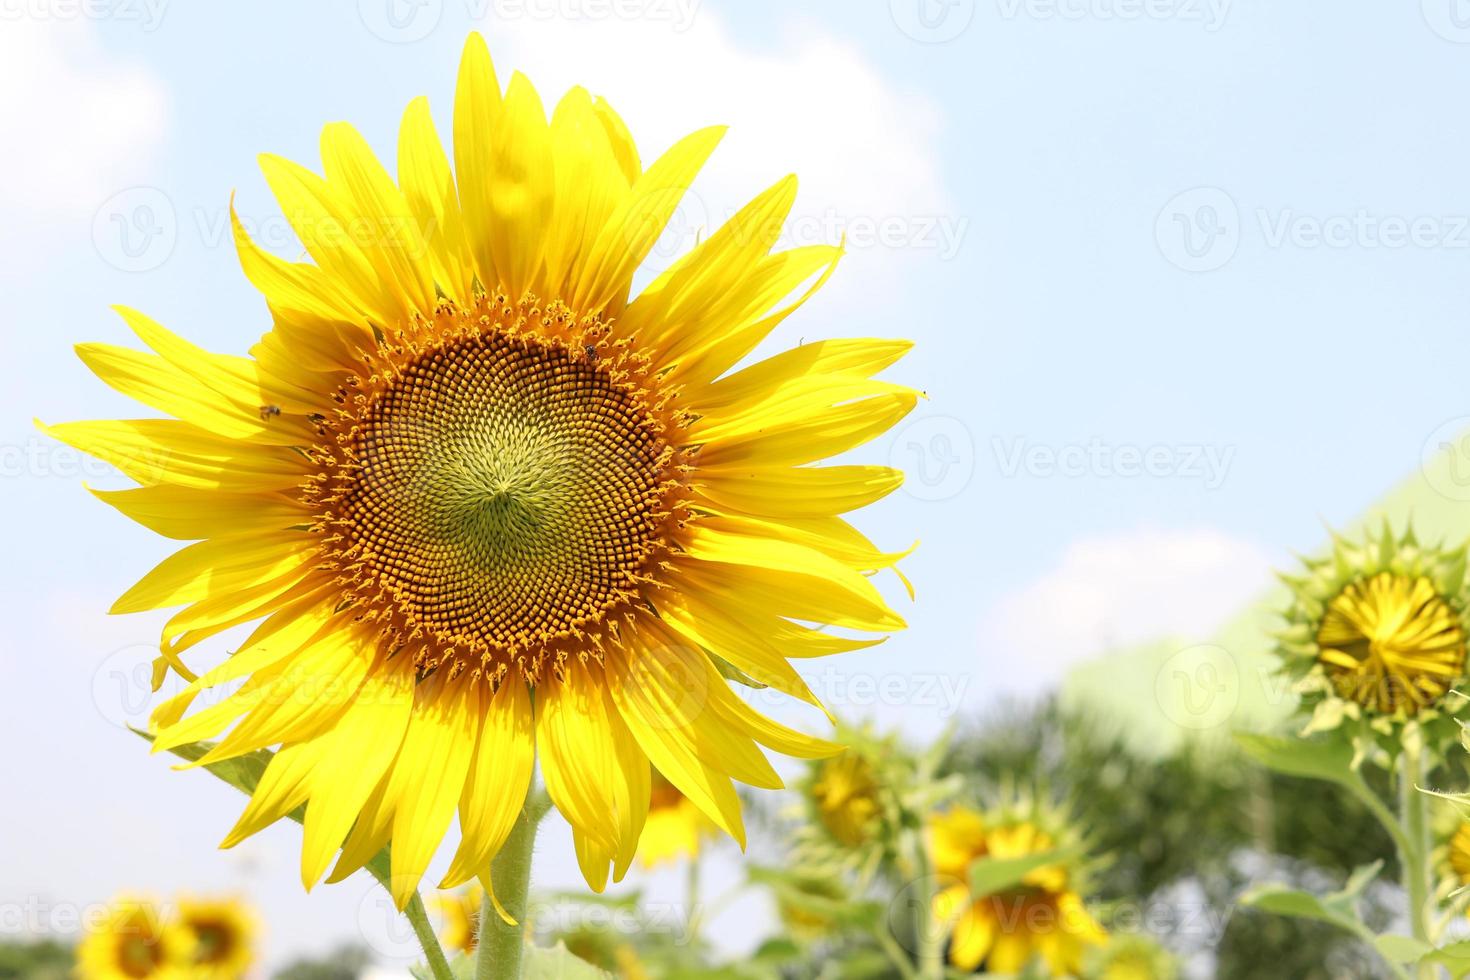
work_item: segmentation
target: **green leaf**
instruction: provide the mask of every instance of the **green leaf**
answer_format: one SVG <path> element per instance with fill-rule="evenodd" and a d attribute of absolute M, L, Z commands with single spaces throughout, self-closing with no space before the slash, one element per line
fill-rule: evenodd
<path fill-rule="evenodd" d="M 767 689 L 767 685 L 756 680 L 723 658 L 713 654 L 707 654 L 713 661 L 719 673 L 726 679 L 752 689 Z"/>
<path fill-rule="evenodd" d="M 448 962 L 454 980 L 474 980 L 476 964 L 473 958 L 461 952 Z M 409 973 L 417 980 L 434 980 L 431 968 L 426 964 L 420 964 L 410 967 Z"/>
<path fill-rule="evenodd" d="M 1470 941 L 1461 941 L 1448 945 L 1423 956 L 1419 963 L 1444 966 L 1458 980 L 1470 974 Z"/>
<path fill-rule="evenodd" d="M 1373 944 L 1383 958 L 1394 963 L 1415 963 L 1433 951 L 1433 947 L 1421 940 L 1409 936 L 1390 934 L 1376 937 Z"/>
<path fill-rule="evenodd" d="M 1244 752 L 1256 762 L 1274 771 L 1289 775 L 1328 781 L 1346 785 L 1359 778 L 1351 766 L 1353 755 L 1351 746 L 1336 740 L 1285 738 L 1254 734 L 1236 733 L 1235 739 Z"/>
<path fill-rule="evenodd" d="M 1240 905 L 1279 915 L 1325 922 L 1356 932 L 1359 925 L 1354 917 L 1346 916 L 1329 906 L 1316 896 L 1304 891 L 1290 889 L 1277 885 L 1263 885 L 1250 889 L 1237 900 Z"/>
<path fill-rule="evenodd" d="M 1078 855 L 1080 849 L 1074 846 L 1046 851 L 1015 858 L 986 858 L 975 861 L 970 865 L 969 884 L 971 894 L 978 898 L 997 893 L 1021 884 L 1026 876 L 1039 868 L 1073 859 Z"/>
<path fill-rule="evenodd" d="M 521 980 L 607 980 L 610 975 L 572 954 L 563 943 L 559 942 L 552 948 L 529 946 L 524 949 L 521 970 Z"/>
<path fill-rule="evenodd" d="M 1276 914 L 1325 922 L 1360 935 L 1367 931 L 1358 918 L 1356 905 L 1366 888 L 1376 879 L 1382 868 L 1383 860 L 1356 868 L 1341 890 L 1319 897 L 1310 893 L 1269 884 L 1250 889 L 1240 897 L 1239 904 Z"/>

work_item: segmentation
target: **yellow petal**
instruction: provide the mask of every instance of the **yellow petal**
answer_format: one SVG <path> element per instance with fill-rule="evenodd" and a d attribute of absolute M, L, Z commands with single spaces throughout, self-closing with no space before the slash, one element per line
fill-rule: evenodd
<path fill-rule="evenodd" d="M 461 305 L 469 305 L 474 297 L 475 260 L 466 238 L 458 194 L 446 155 L 432 120 L 427 99 L 420 97 L 411 102 L 405 112 L 400 129 L 398 152 L 398 172 L 404 195 L 427 244 L 435 281 L 446 295 Z"/>
<path fill-rule="evenodd" d="M 314 780 L 310 804 L 306 813 L 301 860 L 301 879 L 308 890 L 319 881 L 375 787 L 397 755 L 407 727 L 414 698 L 413 672 L 399 669 L 366 678 L 358 698 L 324 740 L 330 740 L 329 765 L 321 768 Z"/>
<path fill-rule="evenodd" d="M 724 134 L 724 127 L 712 127 L 695 132 L 679 141 L 637 179 L 623 203 L 610 217 L 592 245 L 579 282 L 572 288 L 570 304 L 573 309 L 617 315 L 625 306 L 633 274 L 654 246 L 692 181 Z"/>
<path fill-rule="evenodd" d="M 481 695 L 484 702 L 474 757 L 459 801 L 462 842 L 440 887 L 454 888 L 485 870 L 507 838 L 525 800 L 534 765 L 534 724 L 528 688 L 518 674 L 505 677 L 496 693 Z"/>

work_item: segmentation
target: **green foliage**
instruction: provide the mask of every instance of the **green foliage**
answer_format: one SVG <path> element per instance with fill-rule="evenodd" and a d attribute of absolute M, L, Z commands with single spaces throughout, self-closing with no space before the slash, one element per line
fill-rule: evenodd
<path fill-rule="evenodd" d="M 323 957 L 299 959 L 273 975 L 273 980 L 357 980 L 371 963 L 371 958 L 364 949 L 353 946 L 344 946 Z"/>
<path fill-rule="evenodd" d="M 65 980 L 72 975 L 74 961 L 72 948 L 56 941 L 0 941 L 0 980 Z"/>
<path fill-rule="evenodd" d="M 1339 784 L 1261 769 L 1228 746 L 1188 742 L 1162 755 L 1142 752 L 1121 731 L 1047 701 L 1032 705 L 1014 704 L 997 709 L 955 739 L 944 767 L 984 789 L 1011 780 L 1067 800 L 1088 831 L 1092 849 L 1110 858 L 1096 875 L 1099 897 L 1119 910 L 1160 907 L 1182 912 L 1155 938 L 1182 956 L 1211 955 L 1217 978 L 1377 976 L 1382 961 L 1359 940 L 1325 923 L 1269 915 L 1253 910 L 1232 911 L 1237 894 L 1254 881 L 1269 880 L 1316 892 L 1340 889 L 1356 867 L 1382 859 L 1386 876 L 1398 873 L 1393 841 L 1356 795 Z M 1362 894 L 1362 912 L 1371 924 L 1387 925 L 1389 905 L 1402 899 L 1393 888 L 1373 887 Z M 1388 788 L 1382 771 L 1364 771 L 1364 783 L 1380 793 Z M 1119 932 L 1139 926 L 1122 921 L 1102 920 Z"/>

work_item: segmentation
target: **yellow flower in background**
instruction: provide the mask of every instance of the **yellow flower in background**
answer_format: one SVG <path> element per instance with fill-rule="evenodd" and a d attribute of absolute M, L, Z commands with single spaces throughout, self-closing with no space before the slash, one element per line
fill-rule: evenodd
<path fill-rule="evenodd" d="M 120 896 L 110 903 L 105 919 L 95 924 L 82 939 L 77 950 L 77 970 L 82 980 L 190 980 L 194 975 L 191 971 L 192 944 L 189 934 L 176 923 L 167 920 L 160 906 L 151 899 L 134 896 Z"/>
<path fill-rule="evenodd" d="M 230 899 L 203 900 L 184 898 L 178 902 L 178 924 L 189 936 L 191 948 L 190 976 L 203 980 L 235 980 L 244 975 L 254 960 L 253 947 L 257 926 L 254 916 L 242 902 Z"/>
<path fill-rule="evenodd" d="M 879 817 L 880 806 L 879 787 L 872 765 L 862 756 L 851 751 L 819 763 L 818 774 L 811 790 L 819 817 L 837 841 L 850 847 L 857 847 L 868 840 Z"/>
<path fill-rule="evenodd" d="M 392 894 L 404 906 L 458 811 L 462 838 L 441 887 L 452 888 L 485 871 L 521 809 L 537 754 L 548 793 L 573 828 L 579 865 L 594 890 L 626 873 L 645 826 L 653 764 L 713 823 L 744 844 L 743 818 L 732 780 L 767 789 L 782 785 L 761 748 L 817 759 L 839 748 L 772 722 L 734 696 L 722 670 L 818 703 L 788 661 L 867 647 L 904 625 L 868 577 L 903 557 L 879 550 L 840 516 L 889 494 L 903 477 L 890 467 L 809 465 L 869 441 L 911 411 L 917 393 L 873 377 L 905 354 L 908 342 L 864 339 L 816 341 L 729 373 L 827 278 L 842 250 L 832 245 L 773 251 L 795 195 L 795 178 L 781 179 L 634 297 L 630 281 L 723 131 L 699 130 L 645 167 L 624 124 L 607 104 L 573 88 L 547 118 L 535 89 L 519 73 L 502 89 L 483 41 L 473 34 L 466 45 L 454 106 L 452 155 L 443 150 L 423 98 L 409 105 L 400 133 L 396 184 L 352 127 L 333 123 L 321 137 L 325 177 L 271 155 L 261 167 L 313 263 L 288 262 L 261 251 L 233 221 L 244 273 L 265 296 L 273 326 L 245 358 L 207 353 L 132 310 L 122 316 L 154 354 L 94 343 L 78 351 L 104 382 L 173 418 L 60 424 L 47 432 L 116 466 L 141 486 L 97 495 L 149 529 L 189 544 L 148 574 L 113 605 L 118 614 L 181 606 L 164 627 L 160 659 L 190 682 L 151 721 L 158 751 L 225 734 L 203 763 L 281 747 L 224 845 L 230 847 L 306 803 L 302 882 L 343 879 L 391 842 Z M 224 629 L 257 623 L 235 655 L 197 678 L 181 655 Z M 239 690 L 189 714 L 199 694 L 244 680 Z M 824 623 L 875 636 L 851 639 L 814 628 Z"/>
<path fill-rule="evenodd" d="M 1470 885 L 1470 820 L 1461 823 L 1451 838 L 1449 845 L 1449 862 L 1461 885 Z"/>
<path fill-rule="evenodd" d="M 647 819 L 638 845 L 637 858 L 642 868 L 649 869 L 698 856 L 702 837 L 718 829 L 695 804 L 656 771 L 653 775 L 651 794 Z"/>
<path fill-rule="evenodd" d="M 934 897 L 935 920 L 951 925 L 949 961 L 960 970 L 973 971 L 983 967 L 991 973 L 1015 974 L 1037 960 L 1054 976 L 1076 974 L 1081 968 L 1085 950 L 1106 941 L 1106 933 L 1086 909 L 1082 896 L 1074 889 L 1071 873 L 1063 863 L 1042 866 L 1027 873 L 1019 885 L 993 894 L 974 896 L 968 884 L 973 863 L 984 858 L 1011 859 L 1052 851 L 1057 845 L 1056 839 L 1032 821 L 1005 815 L 998 821 L 963 806 L 930 817 L 930 845 L 936 874 L 954 881 Z"/>
<path fill-rule="evenodd" d="M 1326 667 L 1340 696 L 1387 715 L 1399 710 L 1411 716 L 1423 706 L 1438 702 L 1464 670 L 1466 653 L 1465 636 L 1458 616 L 1428 578 L 1384 571 L 1368 579 L 1349 582 L 1329 604 L 1318 632 L 1319 659 Z"/>
<path fill-rule="evenodd" d="M 474 951 L 478 943 L 479 920 L 484 893 L 477 880 L 458 893 L 440 894 L 435 897 L 436 905 L 443 918 L 443 925 L 440 931 L 440 939 L 445 947 L 468 954 Z"/>

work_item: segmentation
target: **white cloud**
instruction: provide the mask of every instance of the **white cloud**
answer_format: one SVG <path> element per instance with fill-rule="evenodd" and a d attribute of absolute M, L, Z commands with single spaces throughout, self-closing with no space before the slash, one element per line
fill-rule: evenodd
<path fill-rule="evenodd" d="M 109 55 L 99 42 L 95 25 L 84 19 L 7 18 L 0 32 L 0 89 L 10 94 L 0 101 L 0 131 L 7 134 L 8 151 L 0 156 L 0 203 L 10 215 L 57 217 L 92 213 L 102 199 L 136 179 L 166 127 L 167 101 L 162 84 L 149 72 Z"/>
<path fill-rule="evenodd" d="M 1255 544 L 1206 528 L 1168 531 L 1146 528 L 1133 532 L 1080 539 L 1069 547 L 1058 565 L 1039 579 L 999 600 L 981 630 L 982 656 L 1006 663 L 1008 678 L 1020 686 L 1037 686 L 1057 680 L 1067 667 L 1116 648 L 1174 635 L 1205 638 L 1236 614 L 1268 584 L 1272 563 L 1268 554 Z"/>
<path fill-rule="evenodd" d="M 798 174 L 802 188 L 787 230 L 787 244 L 835 243 L 845 231 L 849 238 L 847 266 L 830 287 L 871 301 L 875 280 L 892 282 L 900 275 L 898 257 L 951 257 L 965 228 L 944 190 L 936 143 L 942 120 L 936 107 L 923 96 L 896 88 L 851 43 L 817 33 L 809 23 L 757 48 L 735 39 L 713 12 L 701 7 L 686 30 L 678 33 L 667 19 L 547 20 L 529 18 L 498 20 L 485 28 L 503 85 L 515 69 L 534 80 L 550 108 L 566 89 L 578 83 L 607 98 L 627 121 L 647 162 L 683 135 L 706 125 L 725 124 L 731 127 L 651 261 L 667 263 L 761 190 L 790 171 Z"/>

